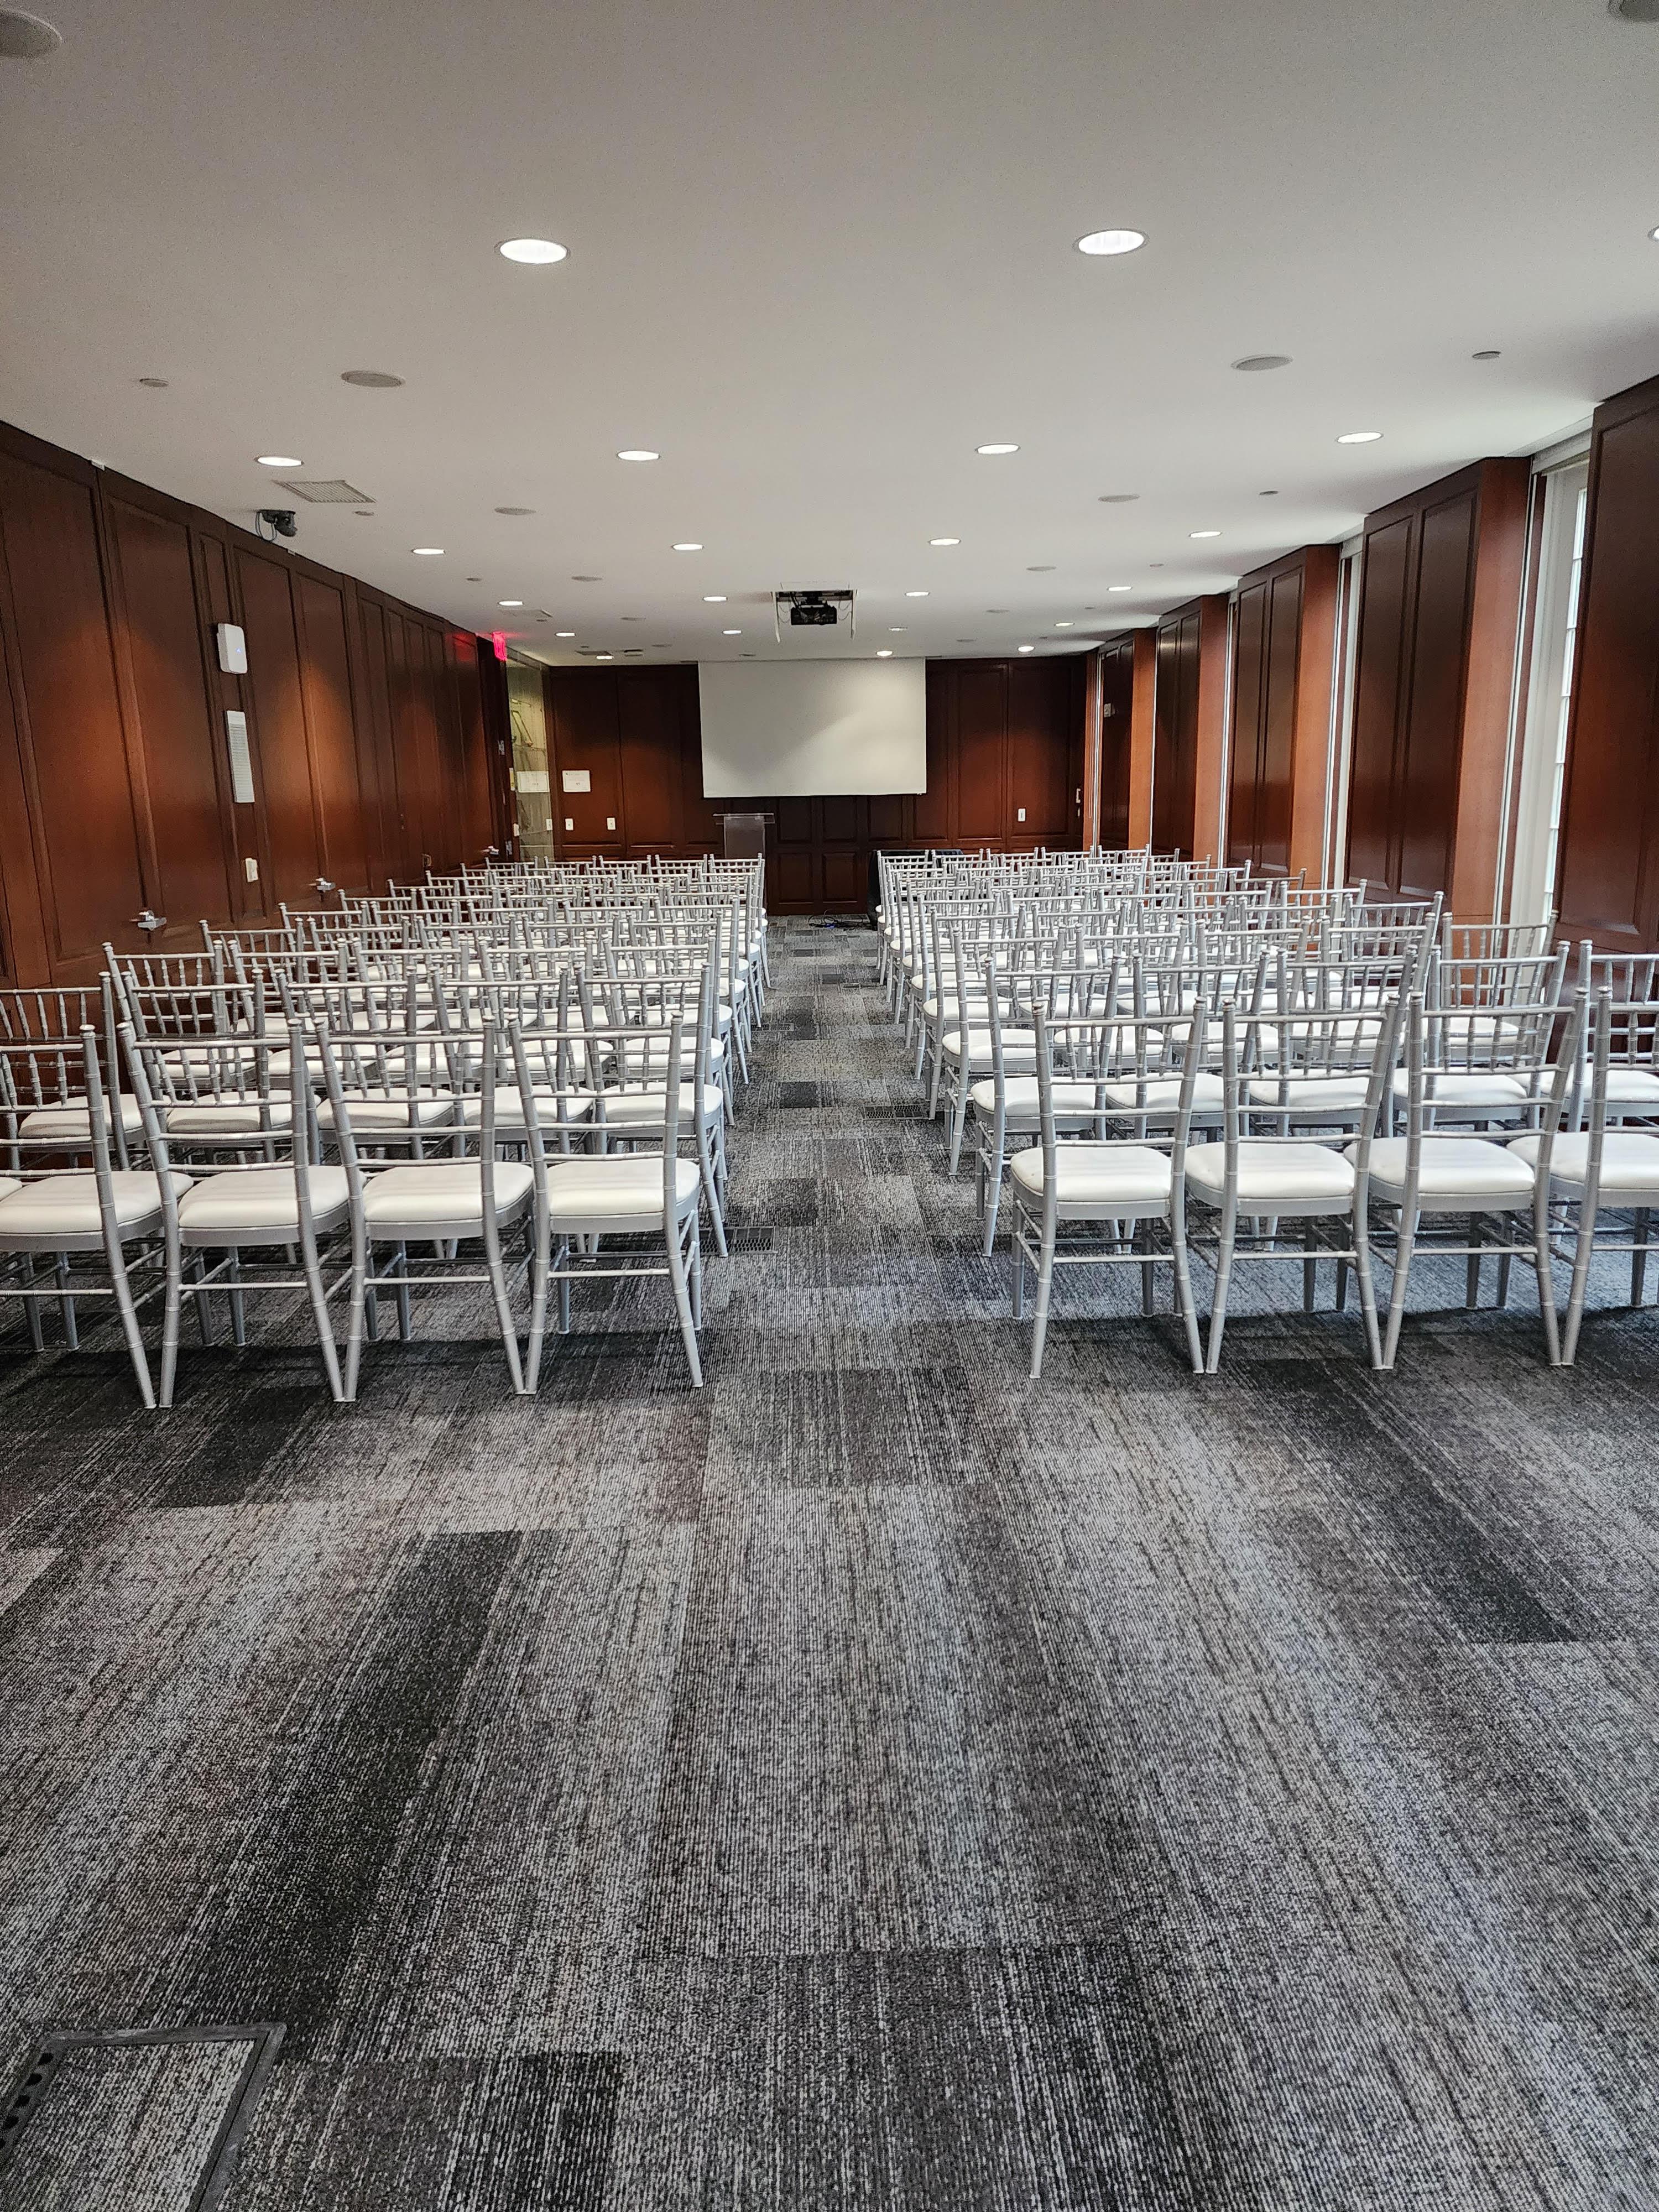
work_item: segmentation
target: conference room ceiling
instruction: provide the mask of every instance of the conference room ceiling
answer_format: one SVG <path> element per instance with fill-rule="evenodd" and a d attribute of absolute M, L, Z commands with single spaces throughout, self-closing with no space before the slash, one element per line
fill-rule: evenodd
<path fill-rule="evenodd" d="M 262 505 L 297 509 L 296 550 L 550 660 L 601 652 L 651 661 L 808 651 L 956 654 L 1064 650 L 1235 579 L 1284 549 L 1350 533 L 1366 511 L 1480 454 L 1530 452 L 1582 425 L 1598 398 L 1659 369 L 1659 27 L 1617 21 L 1599 0 L 1387 0 L 1365 9 L 1304 0 L 1046 0 L 792 6 L 736 0 L 342 5 L 335 0 L 203 8 L 198 0 L 34 0 L 64 37 L 50 60 L 0 63 L 0 416 L 246 525 Z M 773 641 L 774 587 L 851 585 L 860 592 L 856 642 Z M 1139 252 L 1089 258 L 1076 240 L 1115 225 L 1146 233 Z M 367 499 L 310 506 L 276 479 L 343 479 Z M 566 246 L 557 266 L 515 266 L 496 247 L 525 234 Z M 401 377 L 395 389 L 343 383 L 353 368 Z M 1262 353 L 1291 357 L 1264 373 L 1230 366 Z"/>

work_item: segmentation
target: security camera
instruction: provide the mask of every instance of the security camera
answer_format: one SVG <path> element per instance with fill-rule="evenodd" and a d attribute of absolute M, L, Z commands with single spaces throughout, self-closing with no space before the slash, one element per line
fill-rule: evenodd
<path fill-rule="evenodd" d="M 273 533 L 286 538 L 294 538 L 297 533 L 295 510 L 262 509 L 258 512 L 258 521 L 262 525 L 268 525 Z"/>

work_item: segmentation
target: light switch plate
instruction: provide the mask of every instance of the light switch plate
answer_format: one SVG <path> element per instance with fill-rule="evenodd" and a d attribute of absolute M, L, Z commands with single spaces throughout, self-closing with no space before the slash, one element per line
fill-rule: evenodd
<path fill-rule="evenodd" d="M 564 825 L 566 832 L 573 832 L 574 827 L 574 819 L 570 817 L 566 817 Z"/>
<path fill-rule="evenodd" d="M 613 817 L 607 817 L 607 830 L 613 831 L 617 829 L 617 819 Z"/>
<path fill-rule="evenodd" d="M 1017 820 L 1023 823 L 1026 818 L 1026 810 L 1022 807 L 1017 811 Z"/>
<path fill-rule="evenodd" d="M 250 883 L 258 882 L 259 876 L 258 862 L 255 858 L 246 857 L 244 862 L 246 879 Z"/>

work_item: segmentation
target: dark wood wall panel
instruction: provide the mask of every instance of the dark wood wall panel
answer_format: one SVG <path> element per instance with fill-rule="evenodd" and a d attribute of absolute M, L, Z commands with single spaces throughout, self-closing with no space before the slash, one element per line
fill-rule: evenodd
<path fill-rule="evenodd" d="M 427 849 L 441 866 L 479 857 L 504 823 L 505 758 L 486 734 L 477 641 L 440 621 L 156 491 L 0 424 L 0 971 L 11 980 L 76 981 L 96 972 L 106 939 L 123 951 L 197 945 L 199 919 L 266 921 L 280 900 L 313 903 L 318 877 L 357 890 L 417 870 Z M 232 799 L 223 715 L 232 709 L 247 714 L 256 795 L 251 805 Z M 214 625 L 239 623 L 248 635 L 249 672 L 239 678 L 218 668 Z M 420 767 L 405 784 L 411 733 Z M 137 923 L 147 913 L 166 920 L 152 933 Z"/>
<path fill-rule="evenodd" d="M 1606 402 L 1595 418 L 1558 881 L 1559 928 L 1569 939 L 1591 939 L 1608 951 L 1659 950 L 1659 378 Z"/>
<path fill-rule="evenodd" d="M 1099 842 L 1106 849 L 1122 849 L 1129 845 L 1132 714 L 1133 692 L 1133 638 L 1127 635 L 1103 648 L 1101 655 L 1101 781 Z"/>
<path fill-rule="evenodd" d="M 1192 853 L 1196 797 L 1200 619 L 1196 605 L 1176 611 L 1159 623 L 1158 630 L 1152 811 L 1152 848 L 1159 853 Z"/>
<path fill-rule="evenodd" d="M 1012 848 L 1076 845 L 1079 814 L 1073 792 L 1082 744 L 1083 659 L 927 665 L 927 790 L 925 793 L 734 800 L 732 809 L 769 813 L 769 899 L 780 912 L 860 911 L 866 904 L 872 851 L 928 844 Z M 545 682 L 556 803 L 556 848 L 562 855 L 687 856 L 721 849 L 721 807 L 703 796 L 696 668 L 683 665 L 655 669 L 550 669 Z M 563 771 L 586 769 L 593 785 L 588 794 L 562 792 Z"/>
<path fill-rule="evenodd" d="M 1231 861 L 1250 860 L 1262 873 L 1282 874 L 1288 871 L 1291 820 L 1291 793 L 1304 587 L 1300 559 L 1265 574 L 1243 579 L 1237 593 L 1228 799 L 1227 856 Z"/>
<path fill-rule="evenodd" d="M 1407 896 L 1454 894 L 1462 817 L 1469 832 L 1461 900 L 1472 921 L 1484 918 L 1480 902 L 1491 900 L 1490 869 L 1474 865 L 1475 817 L 1502 810 L 1502 758 L 1519 602 L 1528 463 L 1488 459 L 1430 486 L 1366 520 L 1360 583 L 1354 725 L 1350 780 L 1347 873 Z M 1472 694 L 1471 668 L 1501 672 Z"/>

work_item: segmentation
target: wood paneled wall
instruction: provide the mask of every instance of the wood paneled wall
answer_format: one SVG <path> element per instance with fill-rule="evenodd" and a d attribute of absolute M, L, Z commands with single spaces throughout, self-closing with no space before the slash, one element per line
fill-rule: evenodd
<path fill-rule="evenodd" d="M 1222 831 L 1221 775 L 1224 752 L 1228 603 L 1224 595 L 1209 595 L 1173 610 L 1161 619 L 1157 629 L 1151 843 L 1157 852 L 1211 859 L 1218 849 Z"/>
<path fill-rule="evenodd" d="M 355 890 L 477 858 L 505 838 L 505 766 L 485 737 L 485 690 L 500 675 L 489 644 L 225 522 L 5 426 L 0 426 L 0 979 L 69 981 L 95 975 L 106 939 L 122 951 L 181 949 L 199 943 L 199 919 L 259 924 L 280 902 L 316 903 L 319 878 Z M 233 802 L 223 715 L 239 708 L 247 717 L 256 799 Z M 247 635 L 248 675 L 220 672 L 213 631 L 219 622 L 240 623 Z M 146 932 L 136 921 L 144 912 L 166 917 L 166 928 Z"/>
<path fill-rule="evenodd" d="M 1367 518 L 1364 533 L 1348 822 L 1347 873 L 1413 897 L 1444 892 L 1452 912 L 1470 922 L 1493 919 L 1506 752 L 1524 568 L 1529 464 L 1524 459 L 1485 459 Z"/>
<path fill-rule="evenodd" d="M 696 667 L 555 669 L 545 674 L 556 847 L 562 857 L 691 855 L 720 849 L 724 811 L 769 812 L 769 901 L 781 912 L 859 911 L 865 908 L 871 851 L 929 844 L 1017 849 L 1074 848 L 1079 841 L 1085 656 L 927 665 L 927 789 L 923 794 L 712 802 L 703 796 Z M 565 793 L 561 781 L 566 770 L 587 772 L 589 792 Z"/>
<path fill-rule="evenodd" d="M 1241 578 L 1236 601 L 1227 808 L 1227 859 L 1251 862 L 1259 872 L 1274 876 L 1305 870 L 1312 883 L 1320 879 L 1324 830 L 1325 776 L 1334 686 L 1339 550 L 1325 545 L 1306 547 Z"/>
<path fill-rule="evenodd" d="M 1574 941 L 1587 937 L 1612 951 L 1659 950 L 1659 378 L 1606 401 L 1594 420 L 1557 891 L 1559 933 Z"/>
<path fill-rule="evenodd" d="M 1130 842 L 1134 640 L 1132 634 L 1107 642 L 1100 652 L 1101 744 L 1099 843 L 1106 850 L 1127 848 Z"/>

